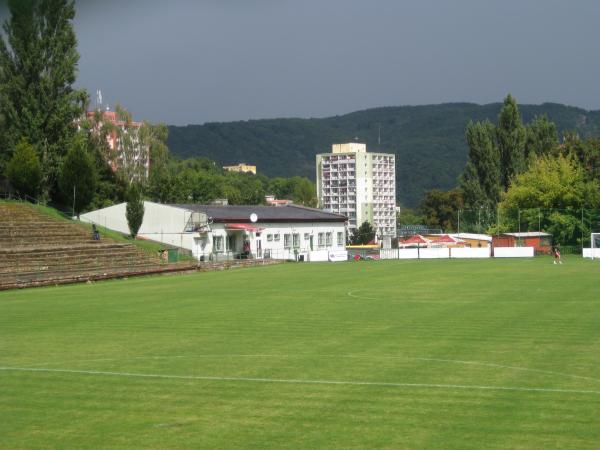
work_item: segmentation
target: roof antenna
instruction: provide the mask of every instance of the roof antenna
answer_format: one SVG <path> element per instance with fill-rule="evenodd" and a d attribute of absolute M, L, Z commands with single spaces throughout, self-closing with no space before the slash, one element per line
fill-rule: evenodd
<path fill-rule="evenodd" d="M 381 144 L 381 124 L 379 124 L 378 131 L 378 145 L 380 148 Z"/>

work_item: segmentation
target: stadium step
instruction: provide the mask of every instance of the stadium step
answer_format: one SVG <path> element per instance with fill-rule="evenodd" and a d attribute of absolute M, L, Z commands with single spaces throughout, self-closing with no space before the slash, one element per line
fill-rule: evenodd
<path fill-rule="evenodd" d="M 175 266 L 164 263 L 157 255 L 153 256 L 142 251 L 132 244 L 121 243 L 102 236 L 101 241 L 92 240 L 91 231 L 85 226 L 48 216 L 27 204 L 1 203 L 0 211 L 0 289 L 99 279 L 127 276 L 134 274 L 154 273 L 176 269 L 195 268 L 195 264 L 179 265 Z"/>

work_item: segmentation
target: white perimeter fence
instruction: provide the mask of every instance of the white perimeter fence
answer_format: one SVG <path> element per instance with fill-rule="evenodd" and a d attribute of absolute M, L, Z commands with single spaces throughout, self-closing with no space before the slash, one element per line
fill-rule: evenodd
<path fill-rule="evenodd" d="M 380 259 L 439 259 L 462 258 L 488 258 L 492 257 L 491 248 L 487 247 L 485 248 L 418 248 L 396 249 L 384 249 L 380 250 Z M 533 257 L 535 254 L 534 247 L 494 247 L 494 257 Z"/>
<path fill-rule="evenodd" d="M 588 258 L 600 259 L 600 248 L 583 248 L 583 257 Z"/>

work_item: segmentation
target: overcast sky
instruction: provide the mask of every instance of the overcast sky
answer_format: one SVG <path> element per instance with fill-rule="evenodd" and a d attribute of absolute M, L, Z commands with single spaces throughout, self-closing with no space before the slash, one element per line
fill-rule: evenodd
<path fill-rule="evenodd" d="M 600 59 L 597 52 L 600 39 L 600 0 L 184 0 L 77 0 L 76 28 L 81 56 L 78 83 L 92 94 L 101 89 L 106 104 L 122 103 L 139 119 L 179 124 L 281 117 L 324 117 L 377 106 L 412 105 L 460 101 L 483 103 L 500 101 L 510 91 L 520 103 L 560 102 L 589 109 L 600 109 Z"/>

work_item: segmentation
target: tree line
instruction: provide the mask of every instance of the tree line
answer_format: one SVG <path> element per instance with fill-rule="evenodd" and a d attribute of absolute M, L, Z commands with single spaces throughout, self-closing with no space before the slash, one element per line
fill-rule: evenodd
<path fill-rule="evenodd" d="M 544 222 L 545 229 L 553 234 L 557 240 L 566 243 L 576 243 L 589 231 L 581 217 L 584 209 L 595 210 L 600 208 L 600 138 L 594 137 L 583 139 L 575 132 L 564 132 L 560 139 L 555 125 L 545 116 L 538 116 L 525 125 L 522 121 L 517 101 L 509 94 L 505 99 L 496 124 L 489 121 L 471 122 L 466 126 L 465 137 L 469 149 L 467 163 L 456 188 L 447 191 L 432 190 L 427 193 L 417 211 L 408 211 L 400 216 L 400 223 L 420 221 L 433 228 L 456 231 L 459 225 L 459 210 L 478 211 L 480 227 L 482 211 L 484 217 L 482 230 L 491 233 L 517 231 L 517 227 L 533 228 L 536 222 L 541 227 L 540 211 L 553 211 Z M 497 215 L 489 213 L 496 210 L 515 211 L 532 211 L 516 218 L 514 214 L 506 215 L 501 222 Z"/>
<path fill-rule="evenodd" d="M 8 0 L 10 16 L 3 25 L 3 32 L 0 36 L 0 174 L 18 193 L 58 204 L 78 214 L 87 209 L 94 209 L 137 198 L 176 203 L 208 203 L 218 198 L 227 198 L 231 204 L 263 204 L 267 193 L 308 206 L 316 206 L 316 192 L 313 183 L 301 177 L 271 179 L 267 176 L 227 172 L 206 158 L 179 159 L 172 157 L 167 146 L 168 128 L 165 124 L 143 123 L 141 127 L 134 125 L 131 114 L 121 106 L 116 107 L 117 119 L 125 125 L 116 126 L 104 118 L 100 109 L 86 116 L 89 105 L 89 94 L 84 90 L 74 88 L 79 57 L 73 23 L 75 7 L 73 0 Z M 111 135 L 116 136 L 126 161 L 133 161 L 137 146 L 149 150 L 150 172 L 147 177 L 142 164 L 123 164 L 115 172 L 114 155 L 107 138 Z"/>

